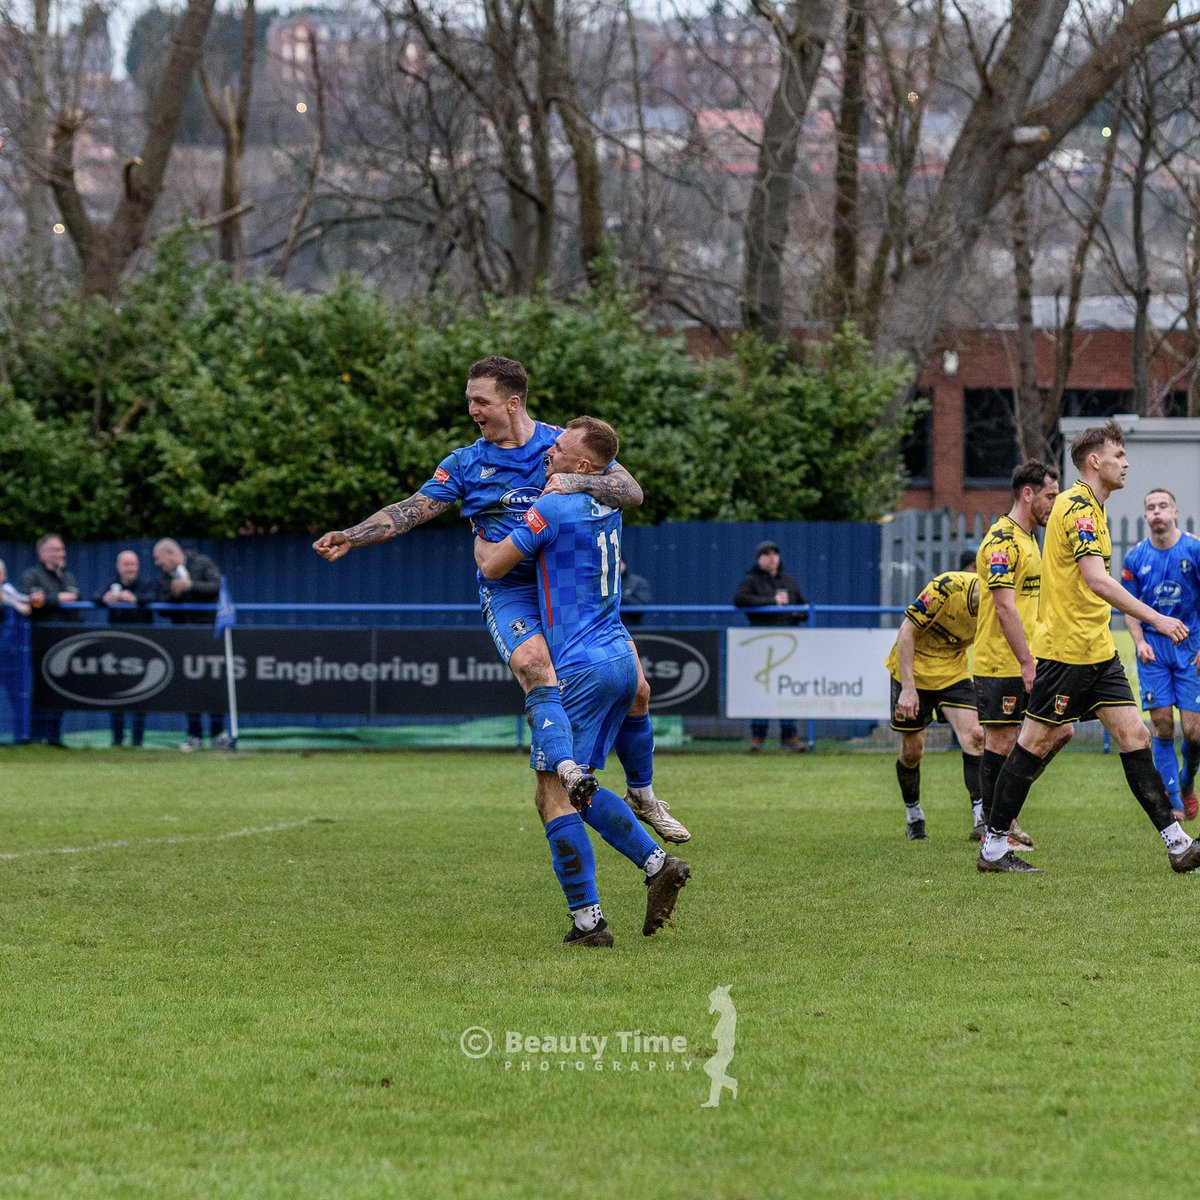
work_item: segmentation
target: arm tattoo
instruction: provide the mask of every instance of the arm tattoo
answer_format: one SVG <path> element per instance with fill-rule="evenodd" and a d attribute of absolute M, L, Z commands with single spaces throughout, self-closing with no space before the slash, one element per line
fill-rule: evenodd
<path fill-rule="evenodd" d="M 385 508 L 362 523 L 343 531 L 354 547 L 376 544 L 406 533 L 417 526 L 431 520 L 450 507 L 448 502 L 435 500 L 419 492 L 407 499 Z"/>
<path fill-rule="evenodd" d="M 571 474 L 560 477 L 571 491 L 585 492 L 609 507 L 623 509 L 640 506 L 643 500 L 643 491 L 627 470 L 619 465 L 614 465 L 606 474 Z"/>

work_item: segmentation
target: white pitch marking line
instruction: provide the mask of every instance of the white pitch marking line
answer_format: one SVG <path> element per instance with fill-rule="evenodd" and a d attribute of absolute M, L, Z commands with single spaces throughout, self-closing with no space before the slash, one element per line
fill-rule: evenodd
<path fill-rule="evenodd" d="M 0 862 L 36 857 L 79 854 L 102 850 L 125 848 L 136 846 L 174 845 L 197 842 L 217 842 L 296 829 L 307 825 L 320 818 L 307 818 L 303 820 L 262 827 L 251 827 L 214 834 L 203 834 L 128 840 L 124 839 L 96 843 L 86 846 L 29 849 L 20 851 L 0 853 Z"/>

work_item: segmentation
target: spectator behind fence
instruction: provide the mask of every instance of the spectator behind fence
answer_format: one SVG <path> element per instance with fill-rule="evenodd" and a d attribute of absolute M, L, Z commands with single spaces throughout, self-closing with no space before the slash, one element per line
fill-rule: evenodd
<path fill-rule="evenodd" d="M 61 605 L 79 600 L 79 588 L 74 576 L 66 567 L 66 549 L 62 537 L 49 532 L 38 539 L 36 545 L 38 564 L 25 570 L 20 577 L 20 590 L 28 595 L 32 611 L 31 616 L 36 621 L 79 621 L 83 614 L 77 610 L 65 609 Z M 57 748 L 65 748 L 61 735 L 63 713 L 62 709 L 41 709 L 35 707 L 32 711 L 32 740 Z"/>
<path fill-rule="evenodd" d="M 94 597 L 96 605 L 107 607 L 109 624 L 118 625 L 150 624 L 154 615 L 147 605 L 157 599 L 157 583 L 153 580 L 140 577 L 140 562 L 136 553 L 129 549 L 119 553 L 116 559 L 116 572 L 107 586 Z M 128 713 L 130 720 L 131 745 L 136 748 L 143 746 L 146 713 L 139 711 Z M 123 746 L 126 714 L 124 710 L 113 710 L 110 714 L 113 747 Z"/>
<path fill-rule="evenodd" d="M 153 559 L 160 572 L 157 584 L 157 599 L 166 604 L 215 604 L 219 594 L 221 577 L 219 568 L 212 559 L 195 551 L 184 551 L 176 540 L 167 538 L 156 542 L 153 551 Z M 203 714 L 190 712 L 186 714 L 187 736 L 179 748 L 186 753 L 203 749 Z M 174 624 L 213 624 L 214 614 L 207 611 L 168 611 L 168 618 Z M 209 713 L 209 734 L 213 748 L 226 748 L 229 743 L 224 728 L 224 713 Z"/>
<path fill-rule="evenodd" d="M 774 541 L 765 540 L 757 546 L 755 564 L 748 569 L 734 596 L 733 605 L 752 610 L 747 614 L 750 625 L 796 625 L 807 619 L 807 613 L 779 613 L 771 610 L 784 606 L 805 604 L 805 600 L 794 578 L 783 569 L 779 547 Z M 797 722 L 780 720 L 781 749 L 794 753 L 802 753 L 803 747 L 799 739 Z M 751 753 L 761 752 L 768 731 L 769 721 L 751 721 Z"/>
<path fill-rule="evenodd" d="M 620 562 L 622 619 L 625 625 L 634 625 L 642 623 L 643 613 L 625 613 L 626 606 L 645 606 L 653 603 L 653 595 L 647 580 L 643 577 L 628 570 L 626 561 L 623 557 Z"/>

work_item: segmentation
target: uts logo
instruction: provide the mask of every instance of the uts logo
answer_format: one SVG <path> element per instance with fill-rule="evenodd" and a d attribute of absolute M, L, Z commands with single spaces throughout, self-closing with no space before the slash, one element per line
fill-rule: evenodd
<path fill-rule="evenodd" d="M 105 631 L 77 635 L 60 642 L 43 660 L 41 669 L 43 677 L 52 690 L 74 701 L 103 708 L 115 702 L 131 703 L 146 700 L 162 691 L 170 682 L 175 670 L 171 659 L 149 639 L 134 634 Z"/>
<path fill-rule="evenodd" d="M 500 503 L 503 507 L 511 509 L 526 509 L 535 504 L 541 494 L 538 490 L 526 488 L 521 488 L 508 491 L 500 499 Z"/>
<path fill-rule="evenodd" d="M 991 575 L 1001 575 L 1009 573 L 1009 557 L 1007 551 L 994 551 L 990 553 L 989 566 L 989 571 Z"/>
<path fill-rule="evenodd" d="M 680 640 L 665 636 L 639 633 L 636 643 L 644 674 L 651 687 L 650 710 L 657 711 L 683 703 L 700 693 L 710 678 L 710 667 L 706 658 L 696 649 Z"/>
<path fill-rule="evenodd" d="M 530 508 L 525 514 L 524 519 L 525 523 L 532 529 L 535 534 L 541 532 L 547 528 L 547 524 L 535 508 Z"/>
<path fill-rule="evenodd" d="M 1076 519 L 1075 524 L 1077 536 L 1080 542 L 1085 543 L 1092 543 L 1096 541 L 1095 526 L 1095 518 L 1090 517 L 1080 517 Z"/>

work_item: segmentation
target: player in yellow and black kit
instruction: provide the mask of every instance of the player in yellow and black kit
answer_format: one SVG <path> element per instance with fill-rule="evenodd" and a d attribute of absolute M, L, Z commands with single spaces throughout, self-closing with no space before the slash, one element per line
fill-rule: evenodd
<path fill-rule="evenodd" d="M 964 781 L 973 807 L 979 803 L 979 768 L 984 736 L 976 715 L 976 701 L 967 664 L 967 648 L 975 638 L 979 603 L 979 583 L 975 571 L 975 554 L 963 556 L 960 570 L 945 572 L 933 578 L 907 608 L 896 641 L 886 661 L 891 677 L 892 728 L 903 735 L 895 769 L 906 811 L 906 836 L 912 841 L 926 838 L 926 818 L 920 804 L 920 763 L 923 756 L 926 727 L 935 719 L 949 722 L 962 748 Z"/>
<path fill-rule="evenodd" d="M 984 816 L 993 799 L 996 778 L 1016 742 L 1035 674 L 1035 661 L 1029 646 L 1038 616 L 1042 567 L 1040 550 L 1033 531 L 1046 523 L 1059 490 L 1057 470 L 1033 459 L 1015 468 L 1011 481 L 1013 500 L 1011 510 L 992 524 L 979 548 L 976 565 L 982 584 L 973 668 L 980 723 L 985 733 L 980 772 L 983 805 L 972 833 L 972 841 L 981 841 L 984 833 Z M 1009 834 L 1012 842 L 1032 848 L 1032 841 L 1015 820 Z M 1055 751 L 1070 738 L 1072 726 L 1066 725 Z"/>
<path fill-rule="evenodd" d="M 1174 871 L 1187 872 L 1200 867 L 1200 842 L 1193 842 L 1174 818 L 1167 792 L 1151 756 L 1150 738 L 1115 650 L 1109 626 L 1113 606 L 1156 629 L 1176 644 L 1188 637 L 1188 626 L 1139 602 L 1108 574 L 1111 546 L 1104 503 L 1112 492 L 1123 487 L 1128 465 L 1121 427 L 1113 422 L 1083 431 L 1071 442 L 1071 458 L 1081 478 L 1056 499 L 1048 522 L 1044 548 L 1040 609 L 1032 647 L 1038 665 L 1018 741 L 999 774 L 977 867 L 985 872 L 1034 872 L 1040 870 L 1017 857 L 1008 846 L 1008 831 L 1064 724 L 1096 715 L 1117 744 L 1129 787 L 1162 836 Z"/>

